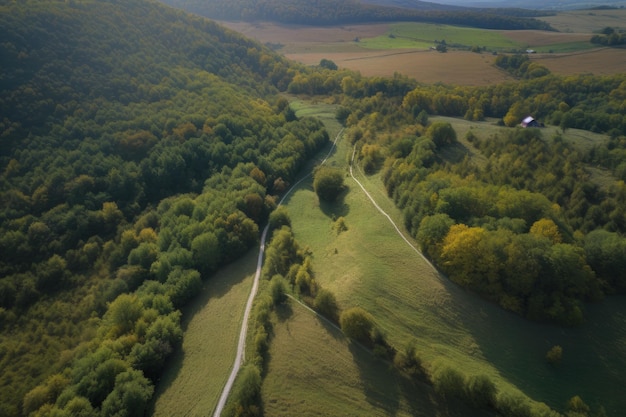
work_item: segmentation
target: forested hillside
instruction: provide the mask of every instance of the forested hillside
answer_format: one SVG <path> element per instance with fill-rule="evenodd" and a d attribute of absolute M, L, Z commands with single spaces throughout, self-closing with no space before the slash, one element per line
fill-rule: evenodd
<path fill-rule="evenodd" d="M 386 6 L 353 0 L 342 1 L 332 0 L 317 0 L 313 2 L 302 0 L 269 0 L 260 2 L 247 0 L 230 1 L 176 0 L 164 0 L 165 3 L 200 15 L 222 20 L 267 21 L 296 24 L 315 25 L 331 25 L 351 23 L 365 23 L 387 21 L 409 21 L 451 24 L 491 29 L 529 29 L 552 30 L 547 23 L 530 17 L 527 11 L 502 9 L 498 10 L 461 8 L 426 2 L 417 2 L 410 8 Z"/>
<path fill-rule="evenodd" d="M 255 43 L 202 18 L 195 18 L 152 1 L 139 0 L 130 2 L 2 2 L 0 16 L 0 240 L 0 416 L 39 415 L 113 415 L 142 416 L 166 357 L 181 344 L 180 307 L 196 294 L 217 267 L 238 257 L 258 241 L 258 229 L 274 205 L 274 197 L 292 180 L 301 163 L 329 140 L 320 123 L 309 119 L 297 120 L 277 92 L 287 86 L 296 70 L 279 57 Z"/>

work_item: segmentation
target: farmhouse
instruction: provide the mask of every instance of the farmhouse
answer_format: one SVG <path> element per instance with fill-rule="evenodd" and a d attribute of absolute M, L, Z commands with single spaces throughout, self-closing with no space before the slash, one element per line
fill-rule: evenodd
<path fill-rule="evenodd" d="M 524 118 L 521 123 L 521 126 L 525 128 L 528 127 L 541 127 L 540 123 L 531 116 L 527 116 L 529 117 Z"/>

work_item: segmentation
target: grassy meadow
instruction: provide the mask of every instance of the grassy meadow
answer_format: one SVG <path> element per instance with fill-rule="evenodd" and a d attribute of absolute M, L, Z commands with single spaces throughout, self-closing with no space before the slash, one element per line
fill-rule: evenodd
<path fill-rule="evenodd" d="M 361 39 L 359 43 L 366 48 L 382 49 L 401 48 L 427 48 L 443 40 L 450 46 L 469 47 L 475 46 L 486 47 L 491 50 L 518 49 L 523 45 L 507 37 L 502 32 L 497 31 L 448 25 L 408 22 L 404 23 L 391 24 L 386 34 L 372 38 Z"/>
<path fill-rule="evenodd" d="M 258 255 L 258 250 L 251 250 L 246 256 L 222 269 L 207 281 L 202 293 L 190 303 L 183 313 L 184 323 L 184 335 L 182 349 L 176 352 L 170 360 L 166 370 L 156 388 L 152 408 L 152 416 L 211 416 L 233 365 L 244 308 L 252 283 Z"/>
<path fill-rule="evenodd" d="M 429 367 L 436 367 L 443 363 L 452 365 L 467 375 L 486 374 L 498 385 L 500 392 L 516 393 L 523 392 L 534 400 L 544 402 L 557 409 L 562 409 L 569 398 L 577 394 L 593 407 L 603 404 L 609 415 L 617 415 L 618 410 L 626 409 L 626 399 L 617 392 L 626 382 L 626 331 L 622 325 L 626 311 L 621 298 L 612 298 L 588 307 L 588 322 L 580 328 L 572 329 L 533 323 L 507 312 L 458 287 L 436 272 L 401 239 L 386 218 L 380 214 L 353 181 L 346 179 L 349 188 L 342 201 L 332 206 L 320 205 L 310 183 L 305 182 L 286 201 L 296 239 L 313 253 L 315 277 L 322 286 L 334 292 L 342 308 L 361 306 L 372 314 L 392 344 L 401 348 L 414 339 L 419 351 Z M 360 175 L 360 179 L 377 201 L 397 223 L 402 224 L 401 215 L 387 198 L 379 178 Z M 562 345 L 564 358 L 559 367 L 550 367 L 545 360 L 545 353 L 554 345 Z M 340 167 L 347 167 L 347 156 L 352 151 L 345 142 L 341 142 L 330 163 Z M 337 235 L 332 229 L 333 217 L 345 216 L 348 231 Z M 273 343 L 288 343 L 277 337 Z M 277 398 L 275 408 L 284 407 Z M 271 368 L 267 378 L 272 378 Z"/>

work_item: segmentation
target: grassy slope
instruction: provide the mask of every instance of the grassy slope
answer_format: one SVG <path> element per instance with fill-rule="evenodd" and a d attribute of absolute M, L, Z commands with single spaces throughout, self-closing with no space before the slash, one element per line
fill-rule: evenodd
<path fill-rule="evenodd" d="M 310 185 L 305 183 L 287 202 L 297 240 L 313 252 L 316 277 L 322 285 L 332 290 L 343 308 L 360 305 L 373 314 L 394 345 L 402 347 L 410 338 L 416 338 L 423 357 L 432 365 L 444 360 L 468 374 L 486 373 L 497 382 L 501 390 L 512 391 L 520 389 L 533 398 L 560 409 L 571 396 L 579 395 L 591 405 L 604 404 L 609 413 L 626 408 L 625 399 L 616 392 L 626 381 L 622 369 L 626 369 L 626 347 L 624 343 L 624 316 L 623 299 L 614 298 L 589 308 L 589 324 L 580 329 L 564 329 L 552 326 L 534 324 L 506 312 L 459 288 L 437 274 L 400 239 L 387 221 L 373 207 L 354 182 L 346 180 L 350 188 L 343 202 L 336 207 L 320 207 Z M 385 196 L 378 177 L 363 179 L 380 204 L 400 223 L 400 215 Z M 565 358 L 561 366 L 556 369 L 546 366 L 544 358 L 546 351 L 555 344 L 563 345 Z M 348 231 L 336 237 L 331 230 L 333 215 L 346 216 Z M 331 163 L 344 167 L 349 148 L 342 142 Z"/>
<path fill-rule="evenodd" d="M 237 346 L 237 342 L 245 305 L 251 286 L 258 254 L 258 250 L 251 250 L 246 256 L 221 270 L 207 282 L 204 290 L 188 307 L 184 313 L 184 323 L 185 329 L 182 350 L 175 353 L 157 387 L 154 398 L 153 416 L 189 416 L 210 415 L 215 407 L 231 370 Z"/>
<path fill-rule="evenodd" d="M 267 375 L 264 381 L 262 391 L 265 416 L 318 416 L 322 415 L 337 416 L 467 416 L 468 409 L 450 404 L 444 404 L 433 395 L 431 386 L 421 383 L 414 383 L 391 368 L 390 364 L 376 358 L 368 351 L 348 341 L 339 330 L 331 326 L 297 303 L 291 302 L 279 309 L 270 350 L 270 358 Z M 473 411 L 474 416 L 481 416 Z"/>

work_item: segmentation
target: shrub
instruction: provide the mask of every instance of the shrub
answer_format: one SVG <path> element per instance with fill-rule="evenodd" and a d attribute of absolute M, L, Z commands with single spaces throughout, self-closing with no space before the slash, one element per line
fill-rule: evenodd
<path fill-rule="evenodd" d="M 487 375 L 473 375 L 468 378 L 465 384 L 465 394 L 469 403 L 476 408 L 486 408 L 494 406 L 496 402 L 496 396 L 497 390 L 495 385 Z"/>
<path fill-rule="evenodd" d="M 333 293 L 328 290 L 324 289 L 320 289 L 314 301 L 314 308 L 321 314 L 330 320 L 334 322 L 338 322 L 338 314 L 339 310 L 336 299 Z"/>
<path fill-rule="evenodd" d="M 548 363 L 552 365 L 556 365 L 560 363 L 562 359 L 562 355 L 563 351 L 562 347 L 558 345 L 554 345 L 546 354 L 546 359 Z"/>
<path fill-rule="evenodd" d="M 457 370 L 449 366 L 444 366 L 436 370 L 432 378 L 433 385 L 436 392 L 447 400 L 454 398 L 462 398 L 464 393 L 464 376 Z"/>
<path fill-rule="evenodd" d="M 359 307 L 354 307 L 344 311 L 340 316 L 339 320 L 341 329 L 347 337 L 354 340 L 368 345 L 371 344 L 371 333 L 374 327 L 374 320 L 370 313 Z"/>

